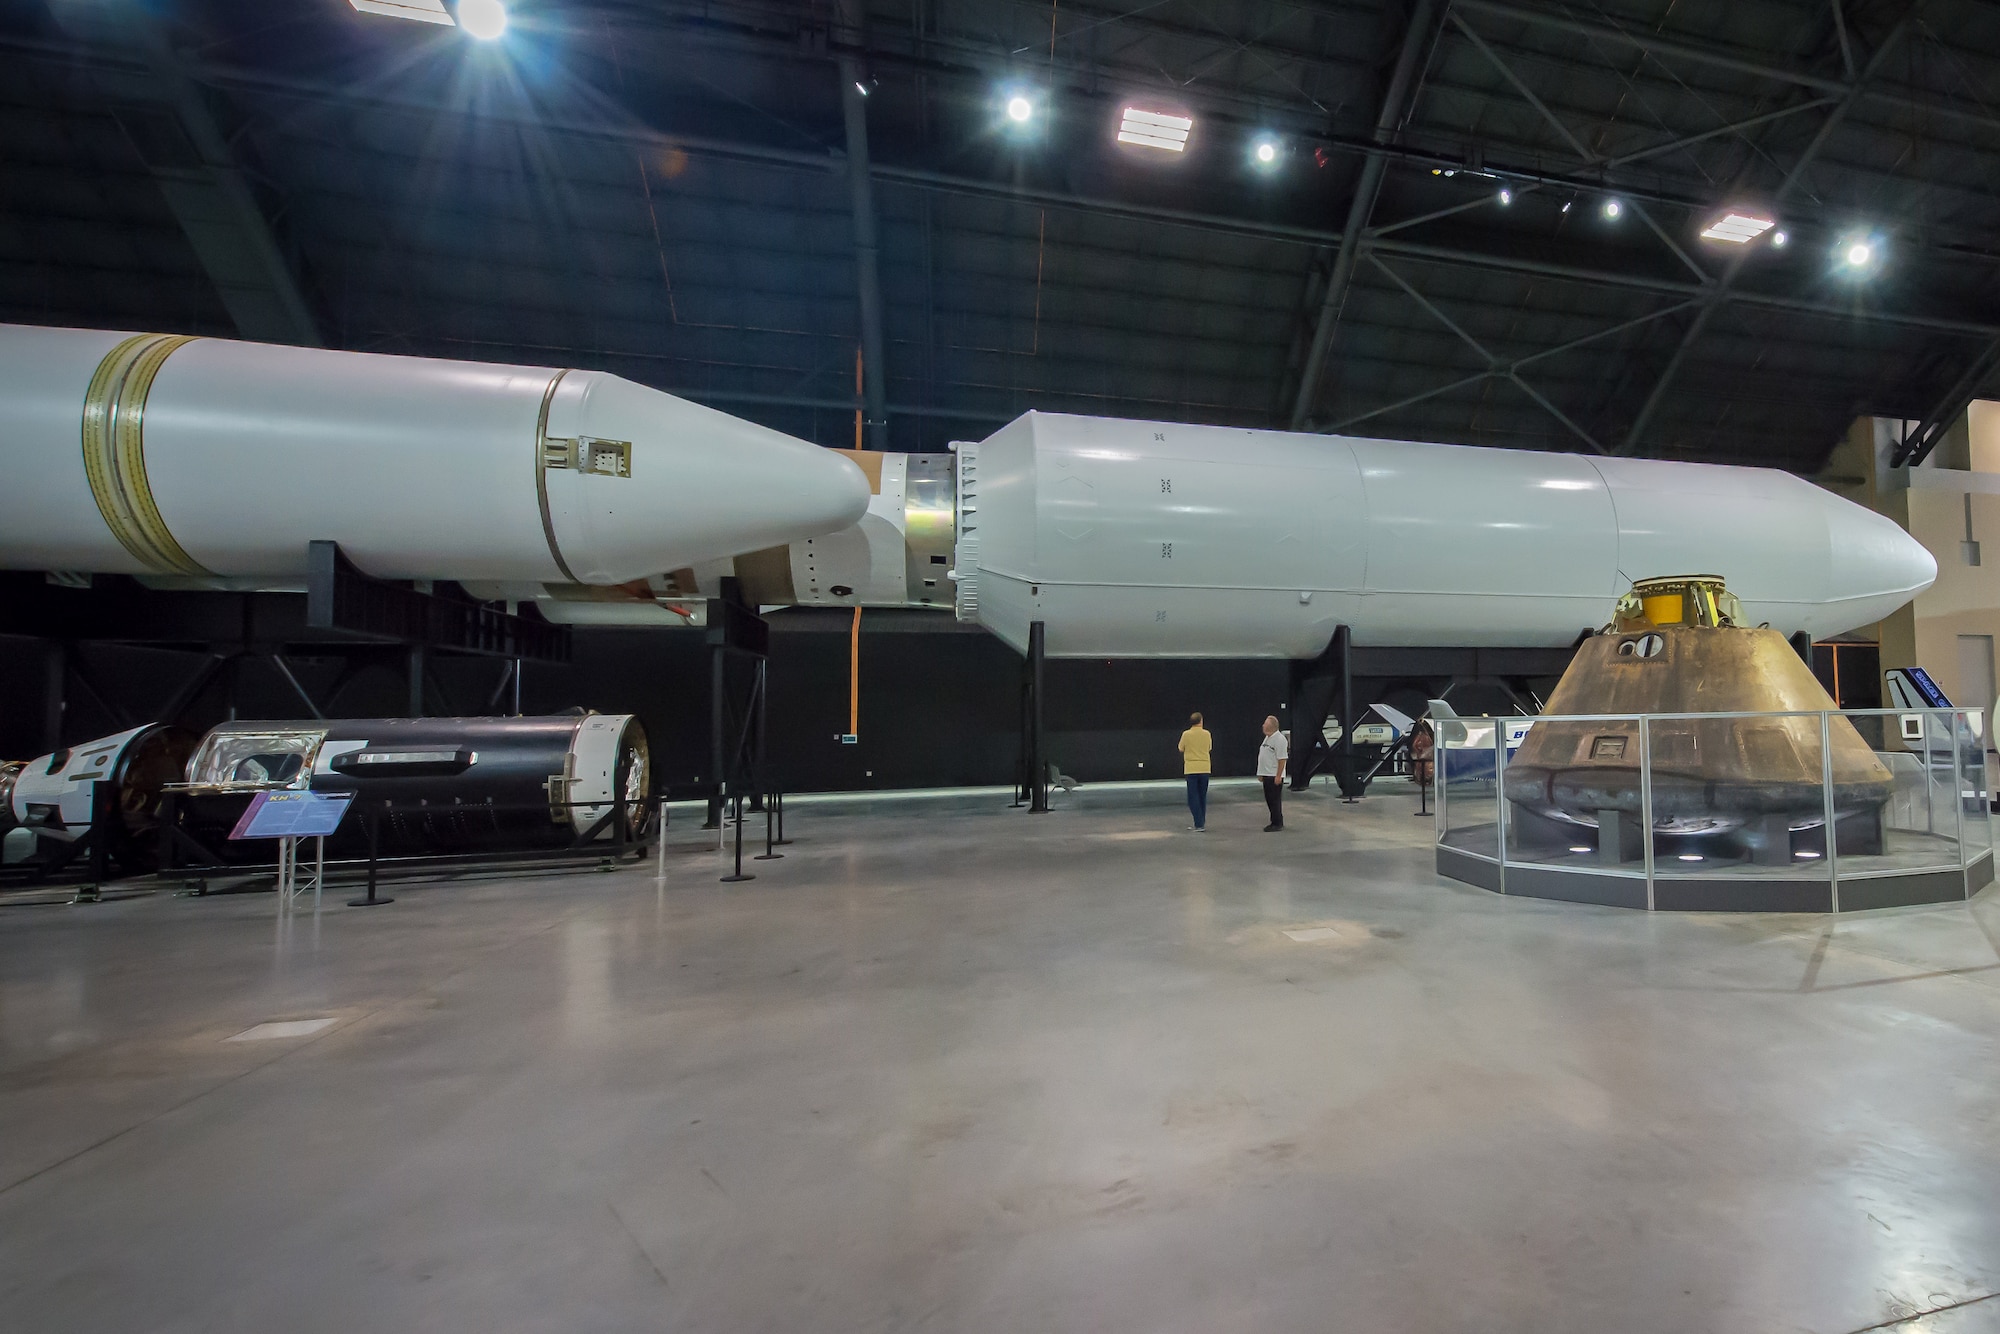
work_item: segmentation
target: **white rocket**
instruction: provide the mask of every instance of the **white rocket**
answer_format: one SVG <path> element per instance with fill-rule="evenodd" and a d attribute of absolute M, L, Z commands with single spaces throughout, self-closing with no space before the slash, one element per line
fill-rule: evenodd
<path fill-rule="evenodd" d="M 0 567 L 191 577 L 281 578 L 302 572 L 309 540 L 332 538 L 367 572 L 383 577 L 462 580 L 480 597 L 534 598 L 552 619 L 584 623 L 685 623 L 661 601 L 712 593 L 717 575 L 734 573 L 760 604 L 949 606 L 1019 649 L 1039 619 L 1051 656 L 1312 657 L 1344 623 L 1358 646 L 1564 646 L 1598 623 L 1631 579 L 1686 572 L 1723 575 L 1757 620 L 1822 636 L 1878 621 L 1930 585 L 1937 571 L 1929 552 L 1890 520 L 1785 473 L 1770 470 L 1031 413 L 952 456 L 829 451 L 602 373 L 360 354 L 202 339 L 0 325 Z"/>
<path fill-rule="evenodd" d="M 364 571 L 380 577 L 609 585 L 843 528 L 862 518 L 869 494 L 863 473 L 839 454 L 601 372 L 423 359 L 173 336 L 0 325 L 0 567 L 181 577 L 282 578 L 304 572 L 308 541 L 334 539 Z"/>
<path fill-rule="evenodd" d="M 1344 623 L 1357 646 L 1562 647 L 1601 622 L 1632 579 L 1675 573 L 1721 574 L 1757 621 L 1822 637 L 1880 620 L 1929 586 L 1937 574 L 1930 552 L 1889 519 L 1779 470 L 1029 413 L 982 442 L 956 445 L 949 493 L 909 480 L 937 475 L 949 456 L 878 455 L 869 516 L 853 529 L 733 563 L 757 597 L 770 603 L 949 605 L 1020 650 L 1039 619 L 1051 657 L 1313 657 Z M 949 556 L 936 533 L 953 528 Z"/>

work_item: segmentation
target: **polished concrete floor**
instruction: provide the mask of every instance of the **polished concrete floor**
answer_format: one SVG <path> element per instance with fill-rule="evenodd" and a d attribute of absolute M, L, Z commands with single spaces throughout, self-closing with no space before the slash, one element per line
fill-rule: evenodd
<path fill-rule="evenodd" d="M 397 887 L 394 906 L 277 918 L 271 895 L 137 898 L 95 907 L 0 906 L 0 1328 L 23 1331 L 1481 1331 L 2000 1331 L 2000 900 L 1838 919 L 1663 916 L 1499 898 L 1436 879 L 1411 800 L 1293 798 L 1291 829 L 1266 837 L 1254 795 L 1231 789 L 1197 837 L 1169 804 L 1054 813 L 795 807 L 796 844 L 748 885 L 721 886 L 715 853 L 677 845 L 665 868 Z M 319 1021 L 292 1036 L 230 1040 L 264 1022 Z"/>

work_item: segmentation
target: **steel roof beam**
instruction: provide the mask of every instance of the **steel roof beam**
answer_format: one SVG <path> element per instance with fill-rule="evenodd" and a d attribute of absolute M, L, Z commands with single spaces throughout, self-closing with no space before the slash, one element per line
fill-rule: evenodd
<path fill-rule="evenodd" d="M 1706 300 L 1698 309 L 1640 407 L 1617 452 L 1628 453 L 1637 447 L 1680 369 L 1717 311 L 1732 298 L 1734 284 L 1751 254 L 1747 245 L 1733 258 L 1710 289 Z M 1800 152 L 1771 198 L 1774 207 L 1781 207 L 1803 179 L 1807 169 L 1861 96 L 1866 83 L 1878 70 L 1910 26 L 1909 11 L 1871 55 L 1847 94 L 1830 110 L 1805 148 Z"/>
<path fill-rule="evenodd" d="M 1453 0 L 1454 7 L 1632 47 L 1656 56 L 1680 60 L 1808 88 L 1842 97 L 1854 92 L 1867 99 L 2000 130 L 2000 116 L 1988 111 L 1961 108 L 1895 88 L 1867 87 L 1866 70 L 1848 81 L 1785 67 L 1699 43 L 1647 33 L 1500 0 Z"/>
<path fill-rule="evenodd" d="M 1594 437 L 1521 377 L 1518 365 L 1503 362 L 1384 263 L 1375 254 L 1369 254 L 1370 263 L 1488 363 L 1488 376 L 1504 379 L 1513 384 L 1600 455 L 1608 452 Z"/>
<path fill-rule="evenodd" d="M 231 141 L 159 19 L 140 7 L 77 4 L 58 8 L 62 22 L 124 50 L 129 66 L 102 65 L 93 71 L 98 86 L 139 158 L 143 161 L 239 333 L 246 338 L 316 347 L 324 345 L 316 318 L 301 281 L 254 192 Z"/>
<path fill-rule="evenodd" d="M 1916 466 L 1922 464 L 1947 432 L 1967 411 L 2000 365 L 2000 337 L 1985 346 L 1968 364 L 1960 376 L 1896 448 L 1890 460 L 1891 467 Z"/>
<path fill-rule="evenodd" d="M 857 290 L 861 336 L 861 389 L 865 404 L 866 446 L 880 451 L 888 446 L 884 355 L 883 304 L 879 272 L 879 254 L 868 141 L 866 71 L 858 59 L 843 55 L 838 62 L 854 240 Z M 858 43 L 863 9 L 860 0 L 840 0 L 839 17 Z M 856 448 L 863 446 L 862 432 L 857 431 Z"/>
<path fill-rule="evenodd" d="M 1367 153 L 1349 206 L 1332 272 L 1329 277 L 1290 415 L 1291 429 L 1302 429 L 1317 398 L 1326 361 L 1359 253 L 1360 243 L 1378 197 L 1387 161 L 1379 146 L 1388 144 L 1412 111 L 1421 80 L 1418 67 L 1436 33 L 1439 0 L 1415 0 L 1398 55 L 1383 97 L 1373 133 L 1375 148 Z"/>

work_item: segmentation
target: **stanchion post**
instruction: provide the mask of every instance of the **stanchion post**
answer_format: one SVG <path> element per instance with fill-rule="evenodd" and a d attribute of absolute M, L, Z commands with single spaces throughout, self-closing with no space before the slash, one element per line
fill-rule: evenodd
<path fill-rule="evenodd" d="M 371 807 L 363 821 L 368 851 L 366 877 L 366 897 L 348 902 L 348 906 L 355 907 L 378 906 L 394 902 L 392 898 L 377 896 L 379 821 L 382 807 Z"/>
<path fill-rule="evenodd" d="M 742 814 L 741 810 L 742 798 L 740 792 L 734 796 L 734 816 L 733 823 L 735 828 L 734 849 L 734 868 L 733 873 L 720 878 L 720 883 L 736 883 L 755 879 L 754 875 L 744 873 L 741 868 L 742 854 Z"/>
<path fill-rule="evenodd" d="M 774 848 L 774 814 L 775 795 L 763 802 L 766 819 L 766 848 L 764 853 L 752 858 L 756 860 L 768 860 L 781 859 L 784 854 L 776 852 Z"/>
<path fill-rule="evenodd" d="M 780 846 L 789 845 L 793 841 L 785 837 L 783 825 L 784 817 L 784 802 L 785 794 L 781 791 L 774 794 L 777 805 L 777 836 L 775 840 L 776 845 Z"/>

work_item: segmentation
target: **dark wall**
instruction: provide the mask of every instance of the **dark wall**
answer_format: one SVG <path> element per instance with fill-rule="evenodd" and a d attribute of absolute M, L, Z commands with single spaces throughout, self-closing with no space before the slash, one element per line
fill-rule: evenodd
<path fill-rule="evenodd" d="M 1020 656 L 990 635 L 957 627 L 870 629 L 865 615 L 861 640 L 858 744 L 840 744 L 849 722 L 849 638 L 843 630 L 788 629 L 775 617 L 770 660 L 769 754 L 775 783 L 796 791 L 1011 783 L 1019 753 Z M 1284 713 L 1287 672 L 1283 663 L 1099 661 L 1050 661 L 1045 667 L 1045 749 L 1063 771 L 1085 781 L 1176 776 L 1180 771 L 1175 743 L 1190 711 L 1201 709 L 1217 739 L 1217 773 L 1250 773 L 1263 716 Z M 599 630 L 578 633 L 572 666 L 531 668 L 524 706 L 532 711 L 580 704 L 610 712 L 638 712 L 646 723 L 665 782 L 703 782 L 708 770 L 708 661 L 700 632 Z"/>
<path fill-rule="evenodd" d="M 774 782 L 795 791 L 1010 783 L 1017 763 L 1021 658 L 995 638 L 932 614 L 868 614 L 861 639 L 859 743 L 839 743 L 849 724 L 849 644 L 843 617 L 799 629 L 774 616 L 770 665 L 769 754 Z M 1085 781 L 1178 776 L 1177 738 L 1191 710 L 1202 709 L 1217 740 L 1216 772 L 1250 773 L 1263 716 L 1285 716 L 1286 666 L 1271 662 L 1092 661 L 1051 661 L 1046 665 L 1045 750 L 1063 771 Z M 708 651 L 700 630 L 579 630 L 571 664 L 528 664 L 521 703 L 528 713 L 576 707 L 638 714 L 646 724 L 661 781 L 679 785 L 711 781 Z M 58 743 L 45 736 L 48 645 L 37 639 L 0 636 L 0 757 L 25 758 L 154 719 L 205 661 L 196 653 L 100 644 L 72 647 Z M 399 649 L 360 659 L 301 652 L 285 658 L 302 685 L 333 716 L 399 716 L 407 707 L 407 662 Z M 266 718 L 307 717 L 300 698 L 267 657 L 251 656 L 220 675 L 189 704 L 180 721 L 200 731 L 232 716 Z M 500 661 L 434 656 L 426 705 L 431 713 L 507 712 L 512 704 Z"/>

